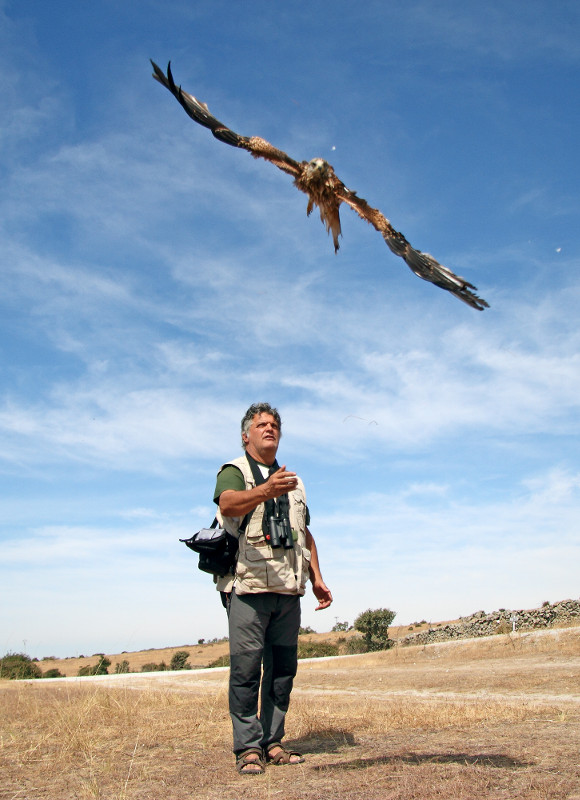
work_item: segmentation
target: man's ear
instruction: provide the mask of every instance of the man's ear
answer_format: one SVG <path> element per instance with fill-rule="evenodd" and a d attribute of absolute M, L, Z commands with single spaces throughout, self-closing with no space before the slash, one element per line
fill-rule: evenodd
<path fill-rule="evenodd" d="M 245 444 L 248 444 L 249 442 L 249 438 L 246 433 L 242 433 L 242 439 Z"/>

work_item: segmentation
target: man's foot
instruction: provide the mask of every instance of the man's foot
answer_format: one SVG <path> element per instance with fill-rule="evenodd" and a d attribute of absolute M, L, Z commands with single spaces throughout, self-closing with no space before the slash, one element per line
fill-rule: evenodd
<path fill-rule="evenodd" d="M 279 743 L 275 742 L 268 746 L 266 750 L 266 762 L 275 765 L 292 765 L 302 763 L 305 761 L 304 757 L 299 753 L 295 751 L 288 751 Z"/>
<path fill-rule="evenodd" d="M 257 775 L 264 774 L 265 770 L 265 765 L 262 756 L 261 750 L 255 748 L 251 748 L 238 754 L 236 758 L 236 768 L 239 774 L 244 775 Z"/>

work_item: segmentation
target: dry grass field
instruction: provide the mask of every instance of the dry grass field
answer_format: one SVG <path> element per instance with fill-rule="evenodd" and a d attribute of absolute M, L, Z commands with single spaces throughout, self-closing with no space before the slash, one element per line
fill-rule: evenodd
<path fill-rule="evenodd" d="M 568 628 L 413 647 L 397 647 L 385 652 L 300 663 L 287 724 L 287 741 L 305 754 L 306 762 L 298 766 L 268 767 L 265 776 L 240 776 L 234 771 L 227 703 L 227 669 L 120 675 L 81 679 L 0 682 L 0 799 L 11 800 L 267 800 L 413 800 L 580 800 L 580 628 Z"/>

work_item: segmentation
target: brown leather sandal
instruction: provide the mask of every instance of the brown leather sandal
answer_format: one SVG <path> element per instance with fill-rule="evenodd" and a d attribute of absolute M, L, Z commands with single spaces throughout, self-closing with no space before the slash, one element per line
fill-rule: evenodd
<path fill-rule="evenodd" d="M 304 757 L 298 751 L 288 751 L 278 742 L 273 742 L 267 747 L 265 756 L 266 758 L 266 762 L 275 765 L 296 765 L 305 761 Z M 271 751 L 279 748 L 279 752 L 272 754 Z"/>
<path fill-rule="evenodd" d="M 261 750 L 257 748 L 249 748 L 236 756 L 236 769 L 240 775 L 262 775 L 265 771 L 265 765 L 263 759 L 263 755 Z M 255 754 L 258 758 L 252 758 Z M 246 767 L 251 767 L 247 769 Z"/>

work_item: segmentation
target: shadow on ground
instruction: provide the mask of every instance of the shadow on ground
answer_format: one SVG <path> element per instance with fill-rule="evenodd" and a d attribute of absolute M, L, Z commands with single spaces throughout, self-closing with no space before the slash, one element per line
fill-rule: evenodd
<path fill-rule="evenodd" d="M 299 738 L 293 741 L 285 740 L 285 747 L 295 749 L 306 752 L 310 754 L 317 753 L 338 753 L 345 747 L 352 747 L 358 745 L 353 734 L 341 728 L 326 728 L 316 731 L 316 736 Z"/>
<path fill-rule="evenodd" d="M 477 754 L 455 753 L 408 753 L 399 755 L 360 758 L 350 761 L 346 760 L 341 762 L 315 766 L 311 768 L 316 771 L 365 769 L 372 766 L 401 763 L 419 764 L 430 763 L 446 764 L 453 763 L 468 766 L 482 766 L 505 769 L 515 769 L 533 766 L 532 762 L 520 760 L 501 754 L 491 754 L 481 753 Z"/>

